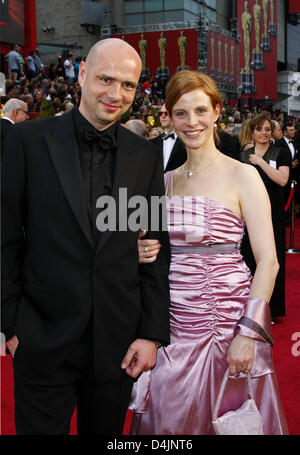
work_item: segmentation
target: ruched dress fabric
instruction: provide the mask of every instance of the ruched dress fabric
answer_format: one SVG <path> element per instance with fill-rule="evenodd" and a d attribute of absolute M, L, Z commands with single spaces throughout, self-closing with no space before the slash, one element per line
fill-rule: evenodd
<path fill-rule="evenodd" d="M 236 323 L 243 314 L 251 283 L 251 275 L 238 249 L 244 233 L 244 220 L 223 205 L 206 197 L 185 197 L 173 196 L 173 171 L 165 174 L 167 190 L 171 179 L 171 196 L 167 198 L 168 221 L 172 256 L 169 276 L 171 300 L 170 309 L 171 344 L 158 349 L 156 366 L 149 372 L 144 372 L 134 385 L 130 407 L 134 412 L 131 429 L 131 435 L 213 435 L 212 416 L 223 377 L 228 367 L 226 359 L 228 348 L 233 338 Z M 264 434 L 289 434 L 280 399 L 276 375 L 273 369 L 271 346 L 266 342 L 255 341 L 255 358 L 251 373 L 255 402 L 262 416 Z M 239 378 L 229 378 L 218 415 L 239 408 L 247 398 L 248 390 L 246 376 L 241 374 Z M 232 252 L 213 253 L 214 245 L 232 244 Z M 212 252 L 203 254 L 199 251 L 199 247 L 212 247 Z M 176 252 L 172 252 L 172 247 L 176 247 Z M 178 247 L 183 247 L 182 254 Z"/>

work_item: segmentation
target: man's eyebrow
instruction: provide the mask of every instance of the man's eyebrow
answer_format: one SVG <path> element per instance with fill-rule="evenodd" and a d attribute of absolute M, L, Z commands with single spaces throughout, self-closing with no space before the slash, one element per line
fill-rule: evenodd
<path fill-rule="evenodd" d="M 137 86 L 137 83 L 129 80 L 121 80 L 121 81 L 114 77 L 107 74 L 99 74 L 95 76 L 97 77 L 95 78 L 100 79 L 104 78 L 109 79 L 113 81 L 118 81 L 122 83 L 123 84 L 130 84 L 135 87 Z"/>

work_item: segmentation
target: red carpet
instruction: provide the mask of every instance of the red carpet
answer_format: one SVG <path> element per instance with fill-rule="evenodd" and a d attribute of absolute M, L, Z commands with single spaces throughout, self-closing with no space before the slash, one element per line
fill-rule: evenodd
<path fill-rule="evenodd" d="M 300 376 L 300 285 L 300 254 L 287 254 L 286 268 L 287 290 L 286 307 L 287 313 L 284 318 L 280 318 L 278 323 L 273 328 L 273 332 L 275 344 L 274 349 L 274 362 L 277 373 L 282 401 L 288 424 L 291 435 L 300 435 L 300 396 L 299 392 Z M 15 434 L 14 422 L 13 385 L 13 378 L 11 360 L 10 356 L 1 357 L 1 427 L 0 434 L 5 435 L 10 435 Z M 295 233 L 295 238 L 294 248 L 300 250 L 300 220 L 297 218 Z M 130 423 L 131 413 L 128 413 L 124 428 L 124 434 L 128 434 Z M 76 420 L 74 415 L 71 424 L 70 434 L 76 434 Z M 289 229 L 287 229 L 287 247 L 290 247 L 289 238 Z"/>

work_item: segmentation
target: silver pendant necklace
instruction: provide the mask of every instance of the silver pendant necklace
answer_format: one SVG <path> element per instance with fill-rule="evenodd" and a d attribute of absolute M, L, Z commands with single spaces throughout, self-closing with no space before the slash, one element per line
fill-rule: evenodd
<path fill-rule="evenodd" d="M 188 179 L 194 175 L 199 173 L 201 172 L 213 164 L 217 159 L 220 155 L 217 155 L 216 157 L 205 166 L 201 168 L 197 169 L 194 171 L 184 168 L 183 171 L 183 173 L 185 173 Z"/>

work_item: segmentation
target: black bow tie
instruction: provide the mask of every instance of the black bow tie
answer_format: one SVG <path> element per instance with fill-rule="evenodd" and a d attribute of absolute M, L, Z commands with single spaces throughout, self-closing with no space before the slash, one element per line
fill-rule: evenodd
<path fill-rule="evenodd" d="M 165 140 L 170 138 L 175 139 L 175 134 L 173 133 L 171 133 L 167 135 L 164 139 Z"/>
<path fill-rule="evenodd" d="M 289 144 L 293 144 L 293 141 L 291 140 L 290 139 Z"/>
<path fill-rule="evenodd" d="M 109 151 L 116 147 L 116 145 L 115 138 L 111 135 L 104 132 L 101 132 L 91 125 L 86 126 L 80 129 L 81 131 L 82 138 L 89 144 L 94 143 L 98 143 L 98 144 L 103 151 Z"/>

